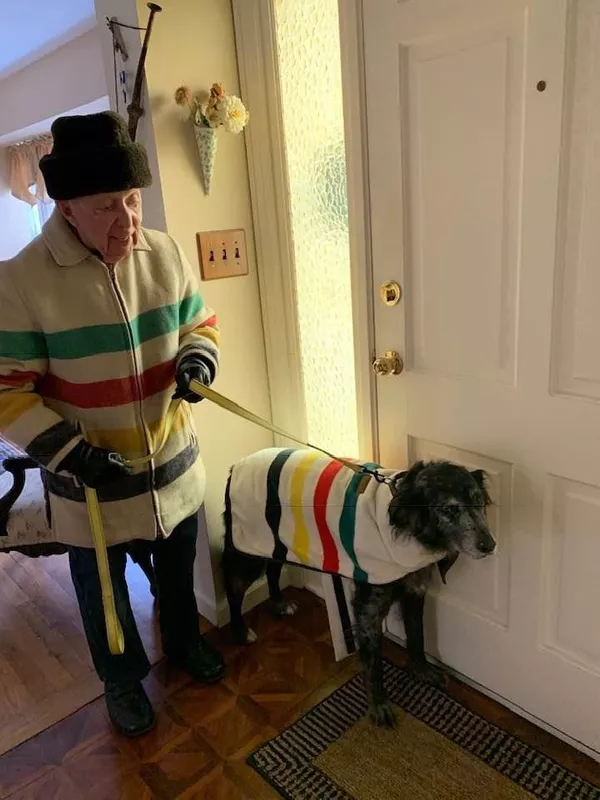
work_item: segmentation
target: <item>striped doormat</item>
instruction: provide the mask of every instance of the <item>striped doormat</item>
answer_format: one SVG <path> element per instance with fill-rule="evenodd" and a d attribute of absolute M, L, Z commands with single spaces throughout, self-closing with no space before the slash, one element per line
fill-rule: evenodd
<path fill-rule="evenodd" d="M 288 800 L 437 800 L 600 800 L 600 790 L 528 745 L 491 724 L 439 690 L 416 681 L 400 667 L 384 662 L 385 681 L 391 700 L 397 706 L 398 726 L 391 731 L 374 728 L 365 718 L 367 707 L 361 675 L 355 676 L 283 732 L 258 748 L 247 761 L 269 784 Z"/>

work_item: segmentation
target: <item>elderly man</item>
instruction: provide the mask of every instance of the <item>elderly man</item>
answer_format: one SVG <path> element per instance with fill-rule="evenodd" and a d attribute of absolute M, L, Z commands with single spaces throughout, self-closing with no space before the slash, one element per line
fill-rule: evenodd
<path fill-rule="evenodd" d="M 125 578 L 126 542 L 148 539 L 152 549 L 157 582 L 161 634 L 165 655 L 199 681 L 217 681 L 225 671 L 221 657 L 200 635 L 193 580 L 198 510 L 203 501 L 205 481 L 191 410 L 182 402 L 164 449 L 146 466 L 131 470 L 124 462 L 152 453 L 173 393 L 192 403 L 198 397 L 188 390 L 192 377 L 209 386 L 218 368 L 218 332 L 214 315 L 200 297 L 197 278 L 178 244 L 166 234 L 143 229 L 140 189 L 152 183 L 145 149 L 130 140 L 124 120 L 112 112 L 59 118 L 53 124 L 54 150 L 39 163 L 49 193 L 58 206 L 40 236 L 12 260 L 0 265 L 0 431 L 41 465 L 50 502 L 51 521 L 57 540 L 68 545 L 71 573 L 94 666 L 105 685 L 107 706 L 113 724 L 123 735 L 134 736 L 147 732 L 154 724 L 153 710 L 141 682 L 150 669 L 132 613 Z M 124 655 L 109 654 L 98 572 L 84 497 L 84 486 L 96 488 L 101 505 L 117 610 L 125 635 Z"/>

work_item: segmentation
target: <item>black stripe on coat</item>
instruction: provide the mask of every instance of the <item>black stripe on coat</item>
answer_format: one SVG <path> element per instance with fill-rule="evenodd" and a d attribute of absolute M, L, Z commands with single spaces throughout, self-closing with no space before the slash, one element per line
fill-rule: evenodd
<path fill-rule="evenodd" d="M 34 438 L 29 444 L 26 449 L 26 453 L 40 465 L 45 466 L 72 440 L 78 436 L 77 429 L 69 422 L 63 420 L 49 428 Z"/>
<path fill-rule="evenodd" d="M 130 499 L 147 493 L 151 490 L 150 473 L 147 468 L 144 472 L 124 476 L 118 481 L 98 489 L 97 494 L 100 502 L 112 502 Z M 164 488 L 175 481 L 191 468 L 197 460 L 199 453 L 198 443 L 190 445 L 169 461 L 154 468 L 154 488 L 158 490 Z M 53 495 L 77 502 L 85 502 L 85 495 L 83 487 L 77 484 L 73 478 L 67 475 L 50 473 L 46 473 L 46 482 L 48 490 Z"/>
<path fill-rule="evenodd" d="M 285 561 L 287 557 L 288 549 L 285 544 L 280 540 L 279 529 L 282 511 L 279 493 L 279 488 L 282 470 L 285 464 L 294 450 L 292 449 L 287 449 L 280 452 L 272 462 L 267 473 L 267 495 L 265 511 L 265 519 L 271 530 L 274 540 L 274 547 L 272 557 L 275 561 Z"/>

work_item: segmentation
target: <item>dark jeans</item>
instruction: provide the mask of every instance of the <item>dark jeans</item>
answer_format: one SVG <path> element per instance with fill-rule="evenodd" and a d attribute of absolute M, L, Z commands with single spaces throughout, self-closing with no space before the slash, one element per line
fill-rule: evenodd
<path fill-rule="evenodd" d="M 86 635 L 95 668 L 101 680 L 110 683 L 127 683 L 141 681 L 149 673 L 150 665 L 140 637 L 131 607 L 125 575 L 127 554 L 125 544 L 108 547 L 108 556 L 117 613 L 124 632 L 125 647 L 123 655 L 111 655 L 108 646 L 96 556 L 94 548 L 69 547 L 70 568 Z M 176 657 L 200 642 L 198 613 L 193 584 L 193 571 L 196 552 L 197 516 L 193 515 L 180 523 L 169 537 L 151 543 L 156 578 L 161 636 L 164 651 L 167 656 Z"/>

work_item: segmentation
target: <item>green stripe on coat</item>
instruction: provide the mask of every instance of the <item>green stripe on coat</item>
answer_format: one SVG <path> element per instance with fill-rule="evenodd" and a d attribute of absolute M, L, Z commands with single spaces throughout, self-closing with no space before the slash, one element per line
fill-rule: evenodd
<path fill-rule="evenodd" d="M 0 357 L 24 361 L 50 358 L 66 360 L 85 358 L 102 354 L 124 351 L 130 348 L 128 332 L 125 323 L 88 326 L 46 334 L 21 331 L 0 331 Z M 180 327 L 191 323 L 204 307 L 203 299 L 197 293 L 186 298 L 180 303 L 159 307 L 143 313 L 130 322 L 135 348 L 154 338 L 177 331 Z"/>

